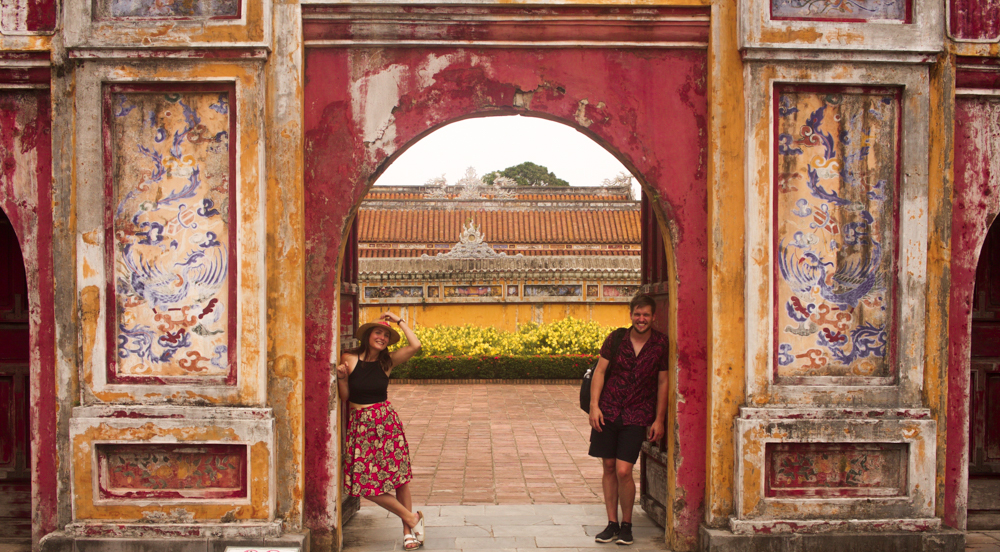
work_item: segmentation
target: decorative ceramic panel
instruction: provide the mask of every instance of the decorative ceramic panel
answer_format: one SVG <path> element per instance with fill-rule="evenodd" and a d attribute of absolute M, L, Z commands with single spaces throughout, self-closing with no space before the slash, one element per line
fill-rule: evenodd
<path fill-rule="evenodd" d="M 110 86 L 105 92 L 105 150 L 108 156 L 107 187 L 109 206 L 106 244 L 111 280 L 108 293 L 109 383 L 139 382 L 160 383 L 185 381 L 235 384 L 235 275 L 235 231 L 232 220 L 235 198 L 230 184 L 235 172 L 235 152 L 229 145 L 236 126 L 229 102 L 234 95 L 231 88 L 210 87 L 145 90 Z"/>
<path fill-rule="evenodd" d="M 850 21 L 891 21 L 908 22 L 910 18 L 910 5 L 909 0 L 771 0 L 771 19 L 776 20 L 788 19 L 797 20 Z"/>
<path fill-rule="evenodd" d="M 432 298 L 436 298 L 440 296 L 440 286 L 428 286 L 427 291 L 427 296 Z"/>
<path fill-rule="evenodd" d="M 949 31 L 952 37 L 962 40 L 985 41 L 995 41 L 1000 39 L 1000 0 L 950 0 L 949 10 Z"/>
<path fill-rule="evenodd" d="M 604 297 L 609 298 L 632 298 L 637 292 L 640 286 L 634 285 L 604 285 L 603 287 Z"/>
<path fill-rule="evenodd" d="M 506 294 L 511 297 L 515 297 L 519 296 L 519 286 L 517 285 L 508 285 Z"/>
<path fill-rule="evenodd" d="M 581 285 L 524 285 L 524 297 L 578 297 L 582 296 L 583 292 Z"/>
<path fill-rule="evenodd" d="M 366 299 L 387 298 L 416 298 L 423 297 L 423 286 L 365 286 L 364 291 L 364 295 Z"/>
<path fill-rule="evenodd" d="M 444 297 L 449 298 L 478 297 L 498 297 L 502 295 L 502 291 L 501 286 L 497 285 L 491 286 L 444 286 Z"/>
<path fill-rule="evenodd" d="M 113 19 L 232 19 L 240 17 L 240 0 L 96 0 L 95 5 L 95 18 L 100 20 Z"/>
<path fill-rule="evenodd" d="M 599 297 L 599 285 L 587 285 L 587 292 L 586 290 L 587 297 Z"/>
<path fill-rule="evenodd" d="M 775 379 L 815 376 L 844 376 L 887 378 L 895 374 L 891 360 L 894 319 L 894 299 L 900 112 L 900 95 L 894 90 L 827 89 L 780 87 L 776 90 L 775 121 L 775 203 L 774 207 Z"/>
<path fill-rule="evenodd" d="M 231 498 L 247 498 L 247 484 L 248 446 L 232 444 L 196 445 L 168 444 L 97 444 L 96 449 L 98 472 L 98 489 L 100 498 L 173 499 L 183 498 L 204 499 Z"/>
<path fill-rule="evenodd" d="M 908 444 L 834 443 L 809 444 L 804 443 L 766 443 L 766 497 L 875 497 L 904 496 L 907 492 L 907 464 Z"/>

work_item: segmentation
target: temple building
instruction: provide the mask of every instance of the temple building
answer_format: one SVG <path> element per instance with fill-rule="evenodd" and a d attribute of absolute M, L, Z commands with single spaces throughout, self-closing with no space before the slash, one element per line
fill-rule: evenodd
<path fill-rule="evenodd" d="M 477 191 L 465 186 L 374 187 L 361 204 L 357 219 L 360 322 L 371 321 L 387 308 L 400 308 L 411 324 L 425 326 L 474 324 L 512 331 L 525 322 L 545 323 L 571 316 L 608 326 L 627 324 L 627 304 L 641 284 L 641 232 L 640 201 L 633 200 L 629 183 L 615 187 L 576 187 L 556 188 L 484 186 Z"/>
<path fill-rule="evenodd" d="M 638 285 L 658 301 L 656 324 L 670 339 L 667 435 L 643 446 L 639 499 L 671 550 L 964 550 L 964 530 L 1000 527 L 1000 197 L 1000 3 L 977 0 L 527 0 L 523 1 L 293 0 L 5 0 L 0 9 L 0 206 L 9 222 L 0 223 L 2 348 L 0 366 L 0 531 L 44 551 L 139 550 L 222 550 L 234 544 L 339 551 L 348 517 L 343 483 L 341 399 L 331 367 L 359 323 L 359 299 L 415 301 L 414 318 L 433 325 L 437 307 L 472 301 L 488 304 L 507 326 L 579 309 L 622 308 L 616 298 Z M 589 213 L 554 208 L 566 199 L 497 188 L 472 199 L 497 208 L 461 212 L 461 190 L 424 190 L 408 200 L 456 206 L 424 210 L 443 222 L 417 226 L 418 215 L 372 185 L 394 160 L 431 132 L 464 119 L 516 114 L 568 125 L 616 156 L 640 184 L 638 284 L 634 271 L 635 231 L 609 222 L 636 219 L 626 200 L 591 193 Z M 437 258 L 467 249 L 488 254 L 471 259 Z"/>

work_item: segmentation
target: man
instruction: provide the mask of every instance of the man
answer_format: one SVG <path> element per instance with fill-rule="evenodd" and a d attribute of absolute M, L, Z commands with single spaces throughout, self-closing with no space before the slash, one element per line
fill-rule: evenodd
<path fill-rule="evenodd" d="M 605 339 L 592 379 L 590 414 L 591 433 L 589 455 L 603 459 L 603 490 L 609 523 L 606 528 L 594 538 L 598 543 L 616 542 L 621 545 L 632 544 L 632 510 L 636 493 L 633 469 L 645 438 L 656 442 L 664 436 L 667 404 L 669 342 L 667 336 L 652 328 L 656 307 L 655 301 L 649 295 L 639 294 L 630 301 L 631 325 L 619 342 L 615 332 Z M 621 524 L 618 520 L 619 504 L 621 508 Z"/>

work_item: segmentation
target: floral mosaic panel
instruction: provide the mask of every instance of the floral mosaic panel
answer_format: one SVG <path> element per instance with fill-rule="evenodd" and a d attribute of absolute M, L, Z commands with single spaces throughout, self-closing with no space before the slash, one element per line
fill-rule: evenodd
<path fill-rule="evenodd" d="M 95 7 L 98 19 L 117 18 L 140 19 L 197 19 L 238 18 L 240 14 L 240 0 L 98 0 Z"/>
<path fill-rule="evenodd" d="M 524 297 L 581 297 L 583 293 L 582 285 L 524 285 Z"/>
<path fill-rule="evenodd" d="M 909 0 L 771 0 L 771 19 L 789 19 L 850 21 L 877 21 L 884 20 L 904 22 L 908 20 Z"/>
<path fill-rule="evenodd" d="M 370 299 L 387 298 L 418 298 L 423 297 L 423 286 L 365 286 L 364 293 L 366 298 Z"/>
<path fill-rule="evenodd" d="M 779 87 L 776 109 L 775 228 L 775 378 L 813 376 L 893 377 L 894 372 L 890 357 L 894 326 L 892 289 L 895 276 L 896 226 L 900 97 L 895 91 L 821 91 Z"/>
<path fill-rule="evenodd" d="M 444 297 L 449 298 L 478 297 L 498 297 L 502 296 L 502 288 L 498 285 L 490 286 L 444 286 Z"/>
<path fill-rule="evenodd" d="M 96 447 L 98 467 L 98 486 L 101 498 L 247 498 L 247 472 L 248 448 L 244 445 L 203 445 L 103 444 Z"/>
<path fill-rule="evenodd" d="M 877 444 L 869 443 L 827 443 L 817 444 L 795 443 L 767 443 L 765 450 L 767 497 L 870 497 L 903 496 L 907 495 L 907 463 L 908 445 L 896 443 Z"/>
<path fill-rule="evenodd" d="M 110 379 L 140 377 L 152 382 L 168 377 L 227 378 L 227 383 L 235 383 L 231 348 L 234 342 L 234 280 L 230 270 L 235 260 L 231 215 L 230 92 L 183 92 L 169 93 L 125 92 L 109 89 L 106 96 L 107 147 L 111 154 L 109 193 L 111 198 L 110 227 L 107 246 L 113 262 L 114 294 L 109 323 L 112 337 Z"/>

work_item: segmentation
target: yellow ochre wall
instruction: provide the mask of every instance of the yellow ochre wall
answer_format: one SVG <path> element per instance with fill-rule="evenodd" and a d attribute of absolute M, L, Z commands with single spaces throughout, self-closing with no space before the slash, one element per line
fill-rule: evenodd
<path fill-rule="evenodd" d="M 378 305 L 360 307 L 359 324 L 375 320 L 387 309 L 404 317 L 412 327 L 430 327 L 442 325 L 454 326 L 471 325 L 485 327 L 491 326 L 504 331 L 515 331 L 518 326 L 529 322 L 548 323 L 570 317 L 583 320 L 593 320 L 604 326 L 628 326 L 628 303 L 601 303 L 595 304 L 573 303 L 465 303 L 467 304 L 399 305 L 392 306 Z"/>

